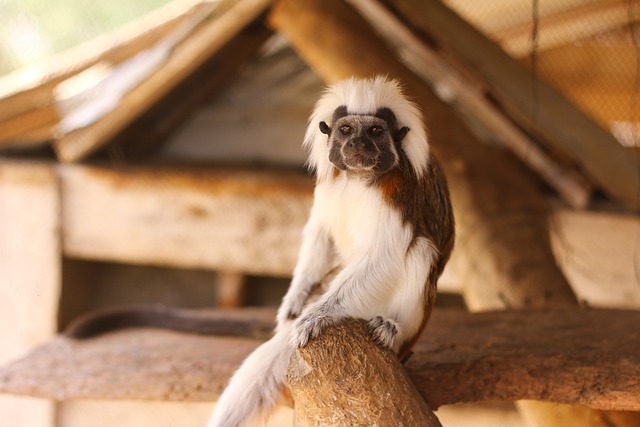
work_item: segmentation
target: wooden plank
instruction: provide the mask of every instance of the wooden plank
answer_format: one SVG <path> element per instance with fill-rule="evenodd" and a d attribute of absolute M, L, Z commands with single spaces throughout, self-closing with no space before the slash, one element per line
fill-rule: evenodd
<path fill-rule="evenodd" d="M 35 130 L 42 129 L 47 131 L 41 135 L 45 138 L 37 142 L 42 142 L 53 138 L 53 127 L 57 122 L 59 117 L 53 105 L 39 109 L 32 110 L 20 115 L 7 120 L 0 122 L 0 146 L 28 145 L 27 143 L 33 140 L 33 138 L 26 138 L 23 136 L 33 135 Z"/>
<path fill-rule="evenodd" d="M 29 163 L 0 161 L 0 299 L 2 303 L 0 328 L 3 344 L 0 351 L 0 361 L 4 362 L 19 355 L 32 347 L 48 339 L 57 331 L 57 306 L 61 283 L 61 250 L 59 238 L 60 212 L 58 181 L 53 166 L 41 163 Z"/>
<path fill-rule="evenodd" d="M 410 22 L 413 27 L 430 39 L 434 39 L 484 79 L 495 99 L 528 129 L 534 130 L 555 149 L 562 151 L 577 163 L 608 196 L 634 210 L 640 209 L 640 203 L 636 189 L 638 184 L 637 161 L 606 131 L 545 82 L 538 80 L 533 90 L 531 82 L 531 74 L 519 63 L 502 50 L 499 46 L 469 24 L 439 1 L 387 0 L 389 4 Z"/>
<path fill-rule="evenodd" d="M 604 210 L 580 212 L 568 209 L 557 209 L 550 220 L 551 239 L 558 263 L 570 281 L 575 292 L 582 304 L 594 307 L 602 307 L 634 309 L 640 309 L 640 288 L 636 271 L 638 240 L 638 217 Z"/>
<path fill-rule="evenodd" d="M 84 427 L 88 426 L 97 427 L 140 427 L 153 426 L 157 427 L 192 426 L 206 426 L 211 414 L 213 406 L 210 402 L 193 403 L 146 401 L 131 400 L 133 401 L 80 400 L 76 401 L 62 402 L 58 411 L 59 426 L 68 427 Z M 293 411 L 290 407 L 279 406 L 275 412 L 262 427 L 293 427 Z M 480 426 L 484 427 L 496 427 L 494 426 Z M 34 427 L 29 425 L 24 427 Z"/>
<path fill-rule="evenodd" d="M 0 160 L 0 341 L 0 363 L 6 363 L 48 340 L 55 334 L 57 326 L 57 307 L 61 284 L 61 251 L 58 232 L 60 223 L 59 189 L 56 175 L 52 166 L 38 163 L 15 163 Z M 0 400 L 0 417 L 13 425 L 54 426 L 54 406 L 48 401 L 18 399 L 2 396 Z"/>
<path fill-rule="evenodd" d="M 415 353 L 405 366 L 410 377 L 431 408 L 450 403 L 480 401 L 508 401 L 525 398 L 564 403 L 578 403 L 602 409 L 640 410 L 640 331 L 637 327 L 640 317 L 640 311 L 608 310 L 588 310 L 575 308 L 564 310 L 535 310 L 488 312 L 471 314 L 458 310 L 435 309 L 432 320 L 415 348 Z M 90 340 L 77 340 L 60 337 L 33 352 L 27 357 L 0 369 L 0 392 L 52 397 L 58 400 L 93 399 L 133 399 L 187 401 L 212 401 L 218 397 L 230 376 L 243 360 L 262 341 L 253 339 L 180 334 L 164 330 L 132 328 L 104 334 Z"/>
<path fill-rule="evenodd" d="M 165 63 L 147 79 L 124 96 L 119 102 L 117 107 L 99 120 L 87 127 L 70 132 L 55 141 L 54 146 L 59 159 L 66 162 L 78 160 L 106 143 L 159 100 L 241 31 L 263 13 L 269 5 L 269 0 L 244 0 L 234 3 L 219 17 L 204 22 L 201 27 L 175 48 Z"/>
<path fill-rule="evenodd" d="M 57 84 L 100 62 L 120 63 L 145 47 L 158 40 L 168 33 L 187 17 L 203 7 L 199 0 L 177 0 L 111 33 L 104 35 L 57 55 L 45 64 L 39 67 L 20 70 L 4 76 L 0 80 L 0 121 L 35 110 L 48 108 L 54 104 L 53 90 Z"/>
<path fill-rule="evenodd" d="M 124 129 L 114 142 L 120 146 L 128 159 L 140 158 L 156 147 L 192 115 L 194 111 L 232 80 L 239 72 L 249 59 L 253 57 L 268 38 L 272 35 L 272 31 L 264 26 L 264 22 L 256 22 L 239 33 L 216 53 L 186 77 L 184 81 L 172 88 L 163 98 L 153 105 L 129 126 Z"/>
<path fill-rule="evenodd" d="M 435 311 L 434 317 L 406 367 L 411 377 L 433 408 L 445 403 L 481 400 L 490 401 L 508 401 L 527 399 L 585 405 L 592 408 L 637 411 L 640 406 L 640 376 L 631 373 L 639 369 L 640 330 L 633 324 L 640 319 L 640 311 L 608 310 L 576 309 L 504 311 L 464 314 L 447 311 Z M 460 381 L 464 382 L 464 390 L 457 390 L 469 396 L 485 395 L 480 399 L 473 397 L 469 400 L 459 394 L 454 398 L 447 398 L 448 389 L 457 389 Z M 608 354 L 615 354 L 616 361 L 608 360 Z M 429 390 L 437 390 L 438 397 L 432 396 Z M 620 336 L 613 335 L 612 330 L 620 330 Z M 601 386 L 609 390 L 601 394 Z"/>
<path fill-rule="evenodd" d="M 313 181 L 304 172 L 221 168 L 131 168 L 125 169 L 63 165 L 57 169 L 60 175 L 63 207 L 63 251 L 69 257 L 194 268 L 224 269 L 264 275 L 289 276 L 295 265 L 303 226 L 306 222 L 311 204 Z"/>

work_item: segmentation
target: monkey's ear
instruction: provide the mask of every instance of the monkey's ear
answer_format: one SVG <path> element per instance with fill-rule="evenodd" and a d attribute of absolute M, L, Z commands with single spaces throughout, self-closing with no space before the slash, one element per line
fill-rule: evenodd
<path fill-rule="evenodd" d="M 409 128 L 405 126 L 397 130 L 394 134 L 394 140 L 397 142 L 401 142 L 405 137 L 409 131 L 410 130 Z"/>
<path fill-rule="evenodd" d="M 331 129 L 324 121 L 320 121 L 319 126 L 320 131 L 324 134 L 329 135 L 330 135 L 331 131 Z"/>

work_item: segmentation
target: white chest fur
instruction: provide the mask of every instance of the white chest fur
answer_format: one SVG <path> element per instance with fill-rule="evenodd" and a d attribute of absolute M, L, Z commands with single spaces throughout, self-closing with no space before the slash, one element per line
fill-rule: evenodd
<path fill-rule="evenodd" d="M 405 250 L 410 240 L 410 235 L 404 229 L 399 213 L 384 202 L 379 191 L 362 181 L 341 175 L 333 180 L 321 183 L 316 187 L 314 207 L 314 213 L 329 233 L 332 239 L 341 262 L 345 264 L 358 257 L 380 250 Z"/>

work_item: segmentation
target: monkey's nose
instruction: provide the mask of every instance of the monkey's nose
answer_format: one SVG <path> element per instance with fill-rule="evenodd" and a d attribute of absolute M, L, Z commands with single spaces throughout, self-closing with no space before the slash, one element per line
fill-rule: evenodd
<path fill-rule="evenodd" d="M 347 146 L 351 149 L 356 150 L 354 151 L 359 151 L 364 149 L 366 145 L 364 139 L 360 138 L 354 138 L 347 143 Z"/>

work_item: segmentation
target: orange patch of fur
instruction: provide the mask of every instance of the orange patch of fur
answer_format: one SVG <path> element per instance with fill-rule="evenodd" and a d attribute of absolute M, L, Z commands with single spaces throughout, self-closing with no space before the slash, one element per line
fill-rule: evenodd
<path fill-rule="evenodd" d="M 400 173 L 396 168 L 392 170 L 380 178 L 378 185 L 386 202 L 391 206 L 393 198 L 398 190 L 402 177 Z"/>

